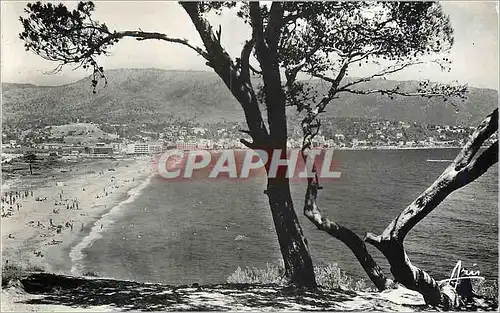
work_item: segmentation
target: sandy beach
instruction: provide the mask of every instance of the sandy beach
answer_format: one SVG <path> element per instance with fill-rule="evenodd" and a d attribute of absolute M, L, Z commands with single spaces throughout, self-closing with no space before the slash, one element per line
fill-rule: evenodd
<path fill-rule="evenodd" d="M 39 268 L 49 272 L 80 275 L 85 273 L 78 272 L 70 257 L 74 247 L 95 230 L 105 231 L 105 225 L 99 224 L 100 218 L 121 202 L 130 197 L 130 192 L 145 185 L 153 170 L 150 159 L 132 160 L 104 160 L 72 165 L 57 175 L 38 177 L 25 176 L 14 181 L 3 182 L 2 191 L 2 265 L 10 264 L 31 268 Z"/>

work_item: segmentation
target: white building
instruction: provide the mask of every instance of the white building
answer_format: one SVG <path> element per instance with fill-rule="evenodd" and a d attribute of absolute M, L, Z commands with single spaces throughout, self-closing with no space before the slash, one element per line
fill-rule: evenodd
<path fill-rule="evenodd" d="M 149 145 L 145 143 L 134 143 L 132 144 L 128 144 L 127 149 L 127 153 L 130 154 L 148 154 L 149 152 Z"/>
<path fill-rule="evenodd" d="M 177 150 L 195 150 L 197 147 L 197 143 L 195 142 L 191 142 L 177 141 L 175 145 Z"/>

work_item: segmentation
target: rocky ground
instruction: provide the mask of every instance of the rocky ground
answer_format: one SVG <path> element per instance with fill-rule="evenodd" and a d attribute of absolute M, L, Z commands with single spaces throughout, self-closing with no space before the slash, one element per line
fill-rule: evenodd
<path fill-rule="evenodd" d="M 425 306 L 422 298 L 419 294 L 403 288 L 399 288 L 381 293 L 360 292 L 326 289 L 312 290 L 266 285 L 231 284 L 199 286 L 173 286 L 96 278 L 83 278 L 41 273 L 34 273 L 4 288 L 2 292 L 2 311 L 142 311 L 206 311 L 210 310 L 223 311 L 288 311 L 311 310 L 356 311 L 427 311 L 433 309 Z"/>

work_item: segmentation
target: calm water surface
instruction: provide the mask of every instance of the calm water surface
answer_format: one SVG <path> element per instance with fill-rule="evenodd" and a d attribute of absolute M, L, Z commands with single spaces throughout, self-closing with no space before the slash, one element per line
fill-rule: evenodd
<path fill-rule="evenodd" d="M 173 284 L 210 283 L 222 283 L 238 267 L 250 266 L 264 268 L 267 263 L 279 264 L 281 258 L 266 197 L 263 193 L 266 181 L 261 177 L 246 181 L 210 181 L 198 180 L 178 182 L 168 182 L 155 176 L 141 194 L 115 217 L 115 222 L 103 233 L 103 237 L 84 250 L 83 265 L 86 271 L 98 272 L 100 276 Z M 337 181 L 325 183 L 318 200 L 325 214 L 363 236 L 368 231 L 380 233 L 396 215 L 434 181 L 449 163 L 445 162 L 428 162 L 428 160 L 452 160 L 458 152 L 455 148 L 430 150 L 348 151 L 336 151 L 334 158 L 339 165 L 343 176 Z M 476 181 L 450 195 L 446 200 L 411 231 L 406 240 L 406 249 L 413 263 L 423 268 L 439 279 L 447 278 L 457 261 L 461 260 L 466 267 L 476 263 L 483 276 L 496 280 L 498 273 L 498 170 L 496 166 Z M 337 263 L 355 278 L 367 278 L 351 251 L 337 240 L 318 230 L 301 215 L 305 186 L 303 182 L 293 182 L 292 189 L 296 208 L 315 263 Z M 388 274 L 388 264 L 378 251 L 368 246 L 374 257 Z"/>

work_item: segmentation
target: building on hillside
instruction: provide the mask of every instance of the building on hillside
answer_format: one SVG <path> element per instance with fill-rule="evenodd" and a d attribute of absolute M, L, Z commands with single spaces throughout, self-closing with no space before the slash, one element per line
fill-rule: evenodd
<path fill-rule="evenodd" d="M 130 154 L 149 154 L 149 145 L 145 143 L 131 143 L 133 144 L 128 144 L 127 149 L 127 153 Z"/>
<path fill-rule="evenodd" d="M 162 152 L 162 145 L 160 144 L 151 144 L 148 146 L 148 150 L 150 154 L 152 154 Z"/>
<path fill-rule="evenodd" d="M 335 146 L 335 144 L 334 140 L 330 139 L 329 139 L 325 141 L 325 147 L 330 147 L 330 148 Z"/>
<path fill-rule="evenodd" d="M 123 149 L 123 145 L 121 143 L 117 143 L 115 142 L 110 144 L 111 146 L 114 150 L 115 151 L 122 151 Z"/>
<path fill-rule="evenodd" d="M 201 134 L 201 135 L 205 134 L 206 130 L 204 128 L 200 127 L 194 127 L 191 129 L 194 134 Z"/>
<path fill-rule="evenodd" d="M 195 142 L 191 142 L 177 141 L 176 144 L 176 149 L 179 150 L 195 150 L 197 147 L 197 143 Z"/>
<path fill-rule="evenodd" d="M 342 134 L 335 134 L 334 136 L 336 140 L 343 140 L 341 141 L 345 140 L 345 136 Z"/>
<path fill-rule="evenodd" d="M 90 154 L 99 155 L 110 155 L 114 153 L 114 150 L 112 146 L 104 143 L 96 143 L 95 146 L 94 146 L 89 147 L 89 150 Z"/>
<path fill-rule="evenodd" d="M 214 144 L 212 140 L 208 139 L 200 139 L 197 143 L 197 149 L 204 149 L 206 150 L 213 149 Z"/>
<path fill-rule="evenodd" d="M 43 143 L 37 145 L 37 148 L 44 150 L 59 150 L 66 146 L 66 145 L 59 143 Z"/>

